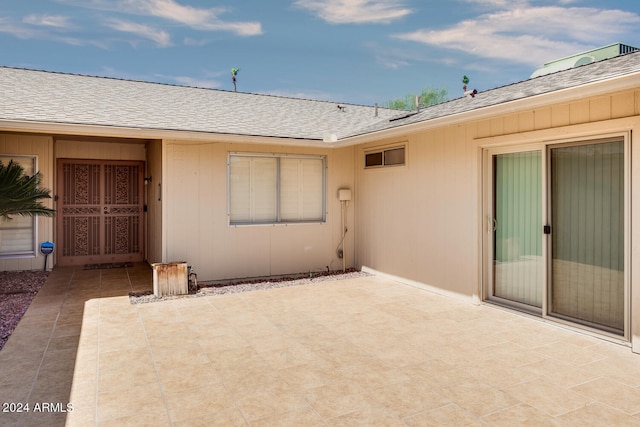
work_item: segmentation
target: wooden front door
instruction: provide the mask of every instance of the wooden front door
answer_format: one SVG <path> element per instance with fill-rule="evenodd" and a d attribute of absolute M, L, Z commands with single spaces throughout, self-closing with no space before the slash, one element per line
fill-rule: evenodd
<path fill-rule="evenodd" d="M 111 161 L 59 159 L 57 169 L 57 207 L 58 265 L 75 265 L 129 262 L 138 262 L 143 260 L 143 208 L 144 204 L 143 181 L 144 163 L 136 161 Z"/>

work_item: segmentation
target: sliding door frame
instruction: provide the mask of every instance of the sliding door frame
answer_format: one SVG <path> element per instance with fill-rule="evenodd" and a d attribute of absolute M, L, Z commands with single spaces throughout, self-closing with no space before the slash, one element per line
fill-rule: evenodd
<path fill-rule="evenodd" d="M 532 314 L 553 322 L 608 338 L 615 341 L 629 343 L 631 339 L 631 172 L 631 131 L 623 131 L 614 133 L 592 134 L 562 139 L 542 139 L 538 142 L 492 145 L 482 146 L 482 163 L 483 167 L 482 184 L 483 195 L 482 200 L 482 276 L 481 297 L 483 301 Z M 552 234 L 544 234 L 541 228 L 543 273 L 542 294 L 542 305 L 540 309 L 493 296 L 493 264 L 494 244 L 493 240 L 494 198 L 494 180 L 493 157 L 502 154 L 533 151 L 540 151 L 542 172 L 542 225 L 550 225 L 553 234 L 553 224 L 551 224 L 551 183 L 550 152 L 553 147 L 594 144 L 617 139 L 622 140 L 624 147 L 624 179 L 623 194 L 624 206 L 623 232 L 624 240 L 624 329 L 622 335 L 581 323 L 570 321 L 550 314 L 551 256 Z"/>
<path fill-rule="evenodd" d="M 545 193 L 547 175 L 544 170 L 547 155 L 544 144 L 540 143 L 534 144 L 524 144 L 513 146 L 504 146 L 495 148 L 485 149 L 483 159 L 485 167 L 484 187 L 485 195 L 483 200 L 484 216 L 484 250 L 483 263 L 485 267 L 484 282 L 482 293 L 483 300 L 493 302 L 517 310 L 540 316 L 546 312 L 547 297 L 545 285 L 546 281 L 547 255 L 548 245 L 540 229 L 542 255 L 543 273 L 545 280 L 541 287 L 542 291 L 541 300 L 542 304 L 541 308 L 510 300 L 494 295 L 494 264 L 493 255 L 495 250 L 493 236 L 495 223 L 494 200 L 495 196 L 494 189 L 494 181 L 495 175 L 493 159 L 496 155 L 540 151 L 542 169 L 541 174 L 541 189 L 542 193 L 541 208 L 542 223 L 547 224 L 547 203 Z"/>

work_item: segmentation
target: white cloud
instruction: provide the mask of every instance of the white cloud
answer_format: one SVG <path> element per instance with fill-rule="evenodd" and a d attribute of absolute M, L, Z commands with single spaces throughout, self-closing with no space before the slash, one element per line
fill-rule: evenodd
<path fill-rule="evenodd" d="M 67 25 L 69 20 L 55 19 L 51 19 L 36 15 L 29 15 L 20 20 L 4 17 L 0 17 L 0 33 L 5 33 L 21 39 L 30 39 L 55 41 L 75 46 L 80 46 L 93 45 L 102 48 L 106 47 L 104 41 L 79 36 L 67 35 L 72 27 Z M 67 24 L 62 26 L 63 22 Z"/>
<path fill-rule="evenodd" d="M 0 33 L 7 33 L 19 38 L 29 38 L 33 36 L 36 32 L 32 28 L 28 28 L 23 25 L 16 25 L 11 19 L 4 17 L 0 17 Z"/>
<path fill-rule="evenodd" d="M 590 8 L 548 6 L 550 7 L 518 7 L 493 13 L 482 15 L 475 19 L 463 21 L 448 28 L 437 30 L 422 29 L 412 32 L 393 35 L 395 38 L 413 41 L 438 47 L 463 51 L 475 56 L 491 59 L 498 59 L 535 66 L 539 66 L 550 60 L 572 54 L 595 47 L 612 43 L 622 36 L 632 32 L 634 27 L 640 24 L 640 15 L 627 11 Z M 501 0 L 480 1 L 497 3 Z"/>
<path fill-rule="evenodd" d="M 316 14 L 325 21 L 334 24 L 363 23 L 387 23 L 401 18 L 411 13 L 411 9 L 404 7 L 402 0 L 297 0 L 293 3 L 299 7 L 306 9 Z"/>
<path fill-rule="evenodd" d="M 257 22 L 224 22 L 217 16 L 226 11 L 224 8 L 213 8 L 205 9 L 182 5 L 172 0 L 126 0 L 122 3 L 126 5 L 131 5 L 139 9 L 142 13 L 175 21 L 194 28 L 203 30 L 224 31 L 229 31 L 244 36 L 258 35 L 262 33 L 261 23 Z"/>
<path fill-rule="evenodd" d="M 141 37 L 151 40 L 161 47 L 165 47 L 171 45 L 170 35 L 165 31 L 154 28 L 150 26 L 126 21 L 120 20 L 109 20 L 106 25 L 109 27 L 118 31 L 135 34 Z"/>
<path fill-rule="evenodd" d="M 410 65 L 409 61 L 399 58 L 394 58 L 389 56 L 381 55 L 376 55 L 376 62 L 386 68 L 397 69 L 405 67 Z"/>
<path fill-rule="evenodd" d="M 67 16 L 57 15 L 40 15 L 32 14 L 24 17 L 22 21 L 27 24 L 38 26 L 51 27 L 65 29 L 70 27 L 69 19 Z"/>
<path fill-rule="evenodd" d="M 480 5 L 480 6 L 493 8 L 500 7 L 505 7 L 509 6 L 513 7 L 516 6 L 520 6 L 524 4 L 528 4 L 528 0 L 462 0 L 467 3 Z"/>
<path fill-rule="evenodd" d="M 229 22 L 223 20 L 218 16 L 228 11 L 224 8 L 199 8 L 181 4 L 173 0 L 60 0 L 60 1 L 82 7 L 106 11 L 115 11 L 130 14 L 156 17 L 179 23 L 198 30 L 213 31 L 228 31 L 243 36 L 262 35 L 262 27 L 260 23 L 252 21 L 238 22 Z"/>

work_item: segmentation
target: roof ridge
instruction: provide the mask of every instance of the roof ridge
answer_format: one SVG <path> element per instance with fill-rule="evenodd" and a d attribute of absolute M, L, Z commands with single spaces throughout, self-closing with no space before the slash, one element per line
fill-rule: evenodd
<path fill-rule="evenodd" d="M 221 92 L 231 94 L 235 94 L 239 96 L 254 96 L 274 98 L 302 101 L 335 104 L 373 109 L 376 108 L 376 105 L 368 105 L 337 101 L 315 99 L 291 96 L 271 94 L 267 93 L 249 92 L 238 92 L 227 89 L 211 88 L 173 83 L 151 81 L 147 80 L 130 79 L 119 77 L 105 76 L 59 71 L 0 65 L 0 69 L 5 69 L 41 73 L 53 74 L 57 75 L 75 77 L 92 78 L 116 81 L 156 85 L 179 88 L 204 90 Z M 394 111 L 393 109 L 377 105 L 377 108 L 383 110 Z"/>
<path fill-rule="evenodd" d="M 483 95 L 491 92 L 500 90 L 527 82 L 540 79 L 549 78 L 549 76 L 556 76 L 561 73 L 570 73 L 576 70 L 591 66 L 602 65 L 602 63 L 610 61 L 618 60 L 623 57 L 634 55 L 640 55 L 640 50 L 620 54 L 614 57 L 604 59 L 562 70 L 555 71 L 551 73 L 521 80 L 486 89 L 487 90 L 478 90 L 477 96 Z M 421 108 L 421 112 L 427 110 L 449 103 L 455 102 L 467 97 L 464 95 L 435 104 L 424 107 Z"/>

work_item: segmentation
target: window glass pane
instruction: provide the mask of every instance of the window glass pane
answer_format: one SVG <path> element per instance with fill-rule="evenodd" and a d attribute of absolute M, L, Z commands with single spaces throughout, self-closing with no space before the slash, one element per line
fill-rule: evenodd
<path fill-rule="evenodd" d="M 370 153 L 365 155 L 365 166 L 368 167 L 378 166 L 382 166 L 382 162 L 383 156 L 382 152 L 378 152 L 374 153 Z"/>
<path fill-rule="evenodd" d="M 323 219 L 323 159 L 306 159 L 282 158 L 280 166 L 280 198 L 281 220 L 286 221 L 307 221 Z"/>
<path fill-rule="evenodd" d="M 18 156 L 14 157 L 4 156 L 0 156 L 0 161 L 6 166 L 12 159 L 14 163 L 20 164 L 23 167 L 25 175 L 30 176 L 34 175 L 35 163 L 35 158 L 30 156 Z"/>
<path fill-rule="evenodd" d="M 323 205 L 323 181 L 324 163 L 322 159 L 302 159 L 303 168 L 302 183 L 301 185 L 303 198 L 302 209 L 302 220 L 321 220 L 324 218 Z"/>
<path fill-rule="evenodd" d="M 237 156 L 230 157 L 229 181 L 230 216 L 231 222 L 250 222 L 251 217 L 250 166 L 251 168 L 250 159 L 252 158 Z"/>
<path fill-rule="evenodd" d="M 280 204 L 281 220 L 286 221 L 297 221 L 302 219 L 302 210 L 301 205 L 303 196 L 299 187 L 299 183 L 302 173 L 302 165 L 299 159 L 288 159 L 282 158 L 280 166 Z"/>
<path fill-rule="evenodd" d="M 34 244 L 35 220 L 33 217 L 24 217 L 16 215 L 10 221 L 0 219 L 0 255 L 9 255 L 32 254 L 35 252 Z M 5 166 L 12 160 L 22 166 L 26 175 L 30 176 L 35 173 L 35 157 L 29 156 L 18 156 L 14 157 L 4 156 L 0 156 L 0 160 Z"/>
<path fill-rule="evenodd" d="M 271 222 L 277 220 L 277 158 L 265 158 L 255 157 L 250 159 L 252 164 L 251 173 L 251 194 L 252 204 L 251 208 L 252 214 L 251 218 L 253 222 Z"/>
<path fill-rule="evenodd" d="M 542 307 L 543 262 L 542 257 L 542 182 L 541 151 L 501 154 L 494 157 L 494 266 L 493 295 L 501 298 L 536 307 Z"/>
<path fill-rule="evenodd" d="M 0 254 L 33 253 L 34 231 L 34 219 L 31 217 L 15 216 L 10 220 L 0 220 Z"/>
<path fill-rule="evenodd" d="M 229 203 L 231 223 L 268 223 L 282 221 L 324 221 L 324 159 L 320 158 L 268 157 L 231 155 L 229 165 Z"/>
<path fill-rule="evenodd" d="M 405 150 L 404 146 L 399 148 L 392 149 L 384 151 L 384 165 L 400 165 L 405 164 Z"/>
<path fill-rule="evenodd" d="M 622 141 L 555 148 L 551 149 L 552 233 L 552 313 L 600 325 L 622 332 L 624 325 L 624 145 Z"/>

